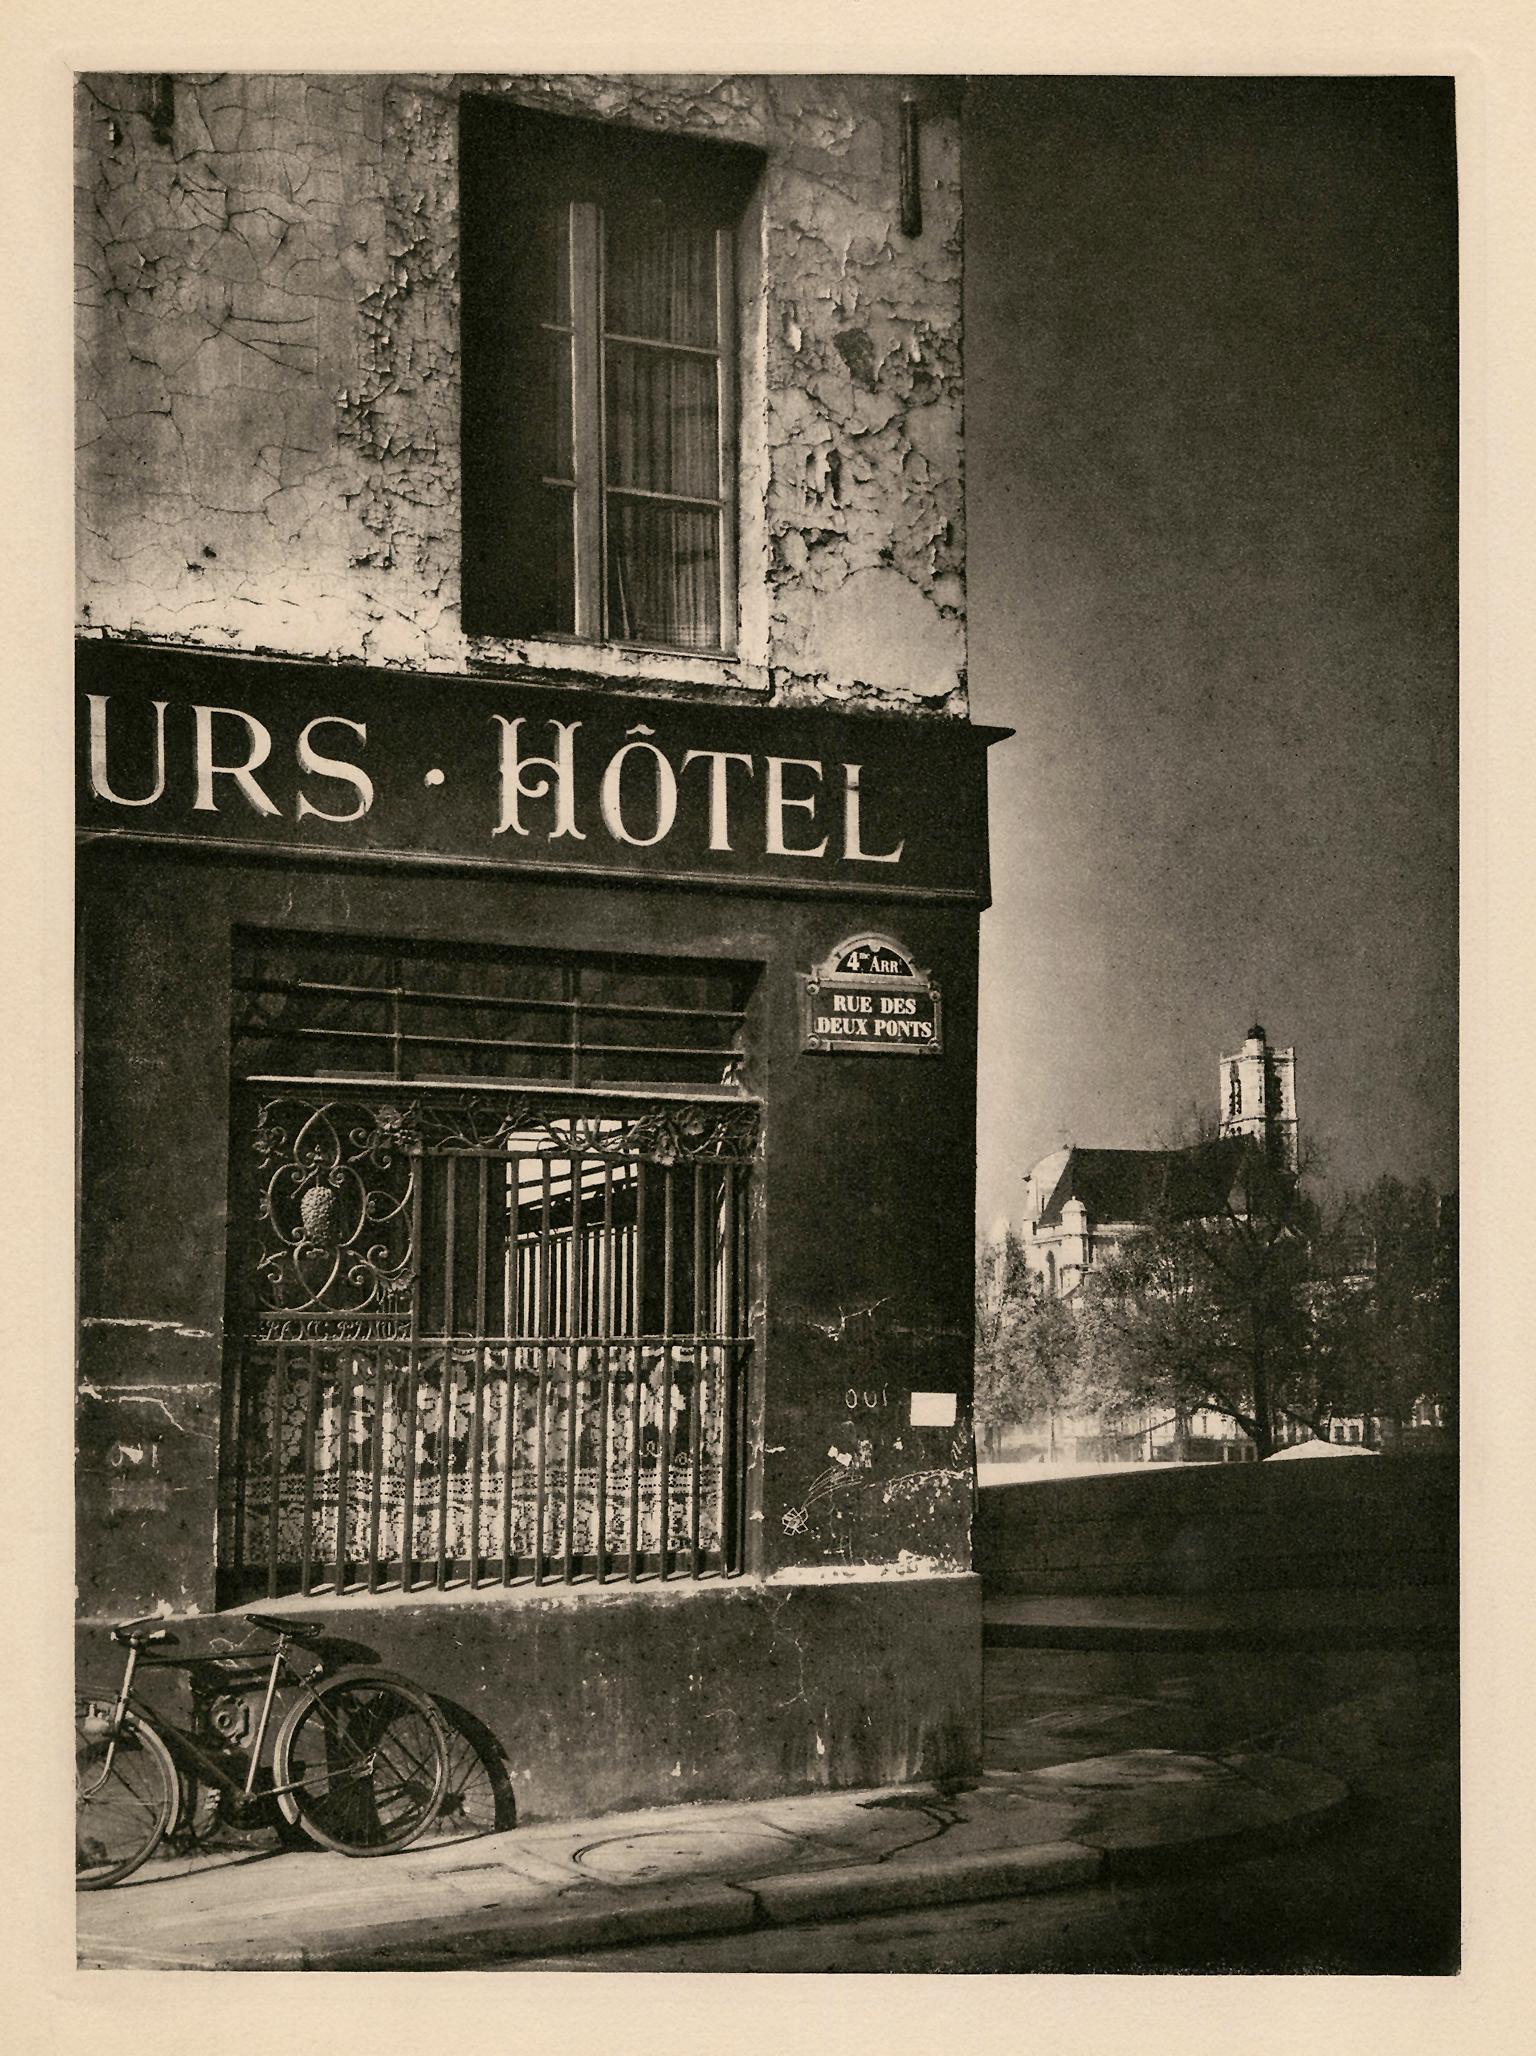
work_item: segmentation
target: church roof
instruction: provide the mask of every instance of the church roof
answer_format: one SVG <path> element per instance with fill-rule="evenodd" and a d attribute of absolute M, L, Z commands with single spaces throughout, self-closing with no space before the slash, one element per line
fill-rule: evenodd
<path fill-rule="evenodd" d="M 1144 1222 L 1163 1212 L 1185 1219 L 1220 1213 L 1235 1183 L 1239 1163 L 1252 1144 L 1247 1136 L 1230 1136 L 1177 1149 L 1106 1149 L 1073 1147 L 1039 1218 L 1041 1226 L 1059 1226 L 1064 1205 L 1075 1198 L 1083 1203 L 1091 1220 L 1099 1223 Z"/>

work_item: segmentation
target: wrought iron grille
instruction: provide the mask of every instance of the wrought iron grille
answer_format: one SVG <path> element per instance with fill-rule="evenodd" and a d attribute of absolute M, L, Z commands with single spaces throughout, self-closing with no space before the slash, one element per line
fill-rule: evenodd
<path fill-rule="evenodd" d="M 231 1391 L 220 1534 L 221 1588 L 230 1601 L 253 1595 L 732 1572 L 743 1559 L 749 1184 L 761 1116 L 738 1082 L 750 971 L 746 967 L 249 932 L 236 942 Z"/>
<path fill-rule="evenodd" d="M 242 1091 L 244 1267 L 234 1427 L 235 1466 L 224 1510 L 222 1561 L 231 1596 L 616 1577 L 702 1575 L 741 1567 L 748 1351 L 748 1181 L 759 1135 L 756 1104 L 678 1101 L 619 1111 L 529 1097 L 425 1093 L 412 1097 L 294 1085 Z"/>

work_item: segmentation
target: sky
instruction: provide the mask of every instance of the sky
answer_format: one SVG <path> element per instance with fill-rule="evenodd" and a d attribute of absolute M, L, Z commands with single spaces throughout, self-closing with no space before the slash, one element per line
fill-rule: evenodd
<path fill-rule="evenodd" d="M 1456 188 L 1453 85 L 1447 79 L 1056 78 L 975 79 L 965 109 L 967 472 L 971 715 L 1018 731 L 991 753 L 992 910 L 983 919 L 978 1221 L 1020 1217 L 1022 1174 L 1061 1142 L 1130 1147 L 1166 1140 L 1217 1105 L 1218 1060 L 1260 1022 L 1275 1044 L 1296 1046 L 1300 1125 L 1335 1192 L 1388 1173 L 1456 1184 L 1457 933 Z"/>

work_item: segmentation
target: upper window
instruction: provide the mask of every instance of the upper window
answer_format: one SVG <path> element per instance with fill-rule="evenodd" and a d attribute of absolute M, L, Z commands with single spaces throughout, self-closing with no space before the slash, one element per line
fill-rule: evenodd
<path fill-rule="evenodd" d="M 253 932 L 236 939 L 234 1057 L 239 1076 L 559 1084 L 591 1088 L 692 1089 L 740 1083 L 750 972 L 739 965 L 617 957 L 589 958 L 468 946 L 423 945 Z"/>
<path fill-rule="evenodd" d="M 463 351 L 464 624 L 471 633 L 611 641 L 693 653 L 729 653 L 735 642 L 735 226 L 759 165 L 756 152 L 538 114 L 474 96 L 462 105 L 461 170 Z"/>

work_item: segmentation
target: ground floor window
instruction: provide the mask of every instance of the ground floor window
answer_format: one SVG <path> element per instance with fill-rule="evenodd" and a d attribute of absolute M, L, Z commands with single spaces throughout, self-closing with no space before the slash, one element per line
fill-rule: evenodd
<path fill-rule="evenodd" d="M 358 952 L 311 943 L 301 979 L 286 942 L 281 976 L 245 953 L 235 1046 L 247 1066 L 234 1091 L 230 1320 L 231 1369 L 220 1558 L 227 1597 L 733 1572 L 743 1560 L 751 1188 L 761 1110 L 739 1083 L 744 984 L 733 972 L 629 970 L 627 988 L 591 964 L 458 954 L 452 976 L 375 949 L 390 978 L 360 985 Z M 250 1069 L 266 1048 L 299 1048 L 304 1027 L 321 1025 L 328 1058 L 382 1002 L 396 1024 L 384 1030 L 390 1057 L 407 1048 L 397 1023 L 430 1006 L 429 1050 L 448 1061 L 415 1077 L 279 1076 Z M 556 1084 L 612 1063 L 648 1069 L 649 1084 Z M 485 1036 L 486 989 L 522 1016 L 516 1036 Z M 690 1081 L 686 1090 L 654 1076 L 668 1061 Z M 644 977 L 645 998 L 612 999 Z M 492 1074 L 461 1084 L 466 1060 Z"/>

